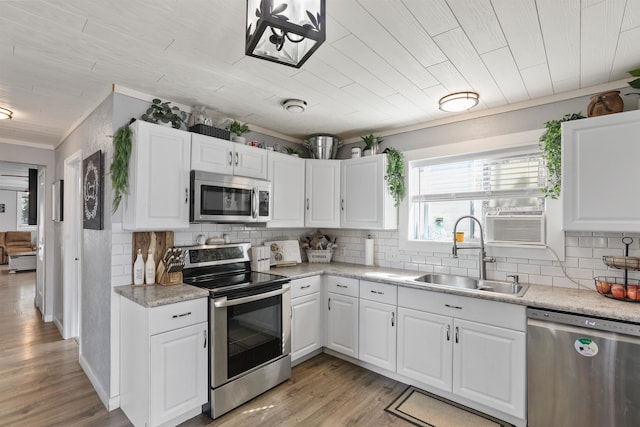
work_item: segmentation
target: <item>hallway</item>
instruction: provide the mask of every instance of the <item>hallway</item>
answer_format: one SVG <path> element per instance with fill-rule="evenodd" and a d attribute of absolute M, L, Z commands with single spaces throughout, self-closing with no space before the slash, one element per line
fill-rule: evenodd
<path fill-rule="evenodd" d="M 78 362 L 78 345 L 74 339 L 63 341 L 54 323 L 43 323 L 39 312 L 34 306 L 36 272 L 20 272 L 10 275 L 6 265 L 1 265 L 0 270 L 0 373 L 0 426 L 130 426 L 128 421 L 120 409 L 110 412 L 106 410 Z"/>

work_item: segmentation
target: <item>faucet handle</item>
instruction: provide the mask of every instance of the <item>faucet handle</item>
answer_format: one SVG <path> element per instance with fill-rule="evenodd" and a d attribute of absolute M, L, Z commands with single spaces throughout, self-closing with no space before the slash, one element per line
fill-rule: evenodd
<path fill-rule="evenodd" d="M 511 278 L 513 284 L 518 284 L 519 282 L 519 275 L 515 274 L 511 274 L 513 275 L 507 275 L 507 278 Z"/>

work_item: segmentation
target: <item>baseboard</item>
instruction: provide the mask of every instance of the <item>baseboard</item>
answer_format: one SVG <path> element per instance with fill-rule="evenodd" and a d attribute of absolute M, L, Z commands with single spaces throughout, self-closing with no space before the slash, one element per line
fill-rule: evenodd
<path fill-rule="evenodd" d="M 52 322 L 53 320 L 53 316 L 51 315 L 46 315 L 43 317 L 43 321 L 46 323 Z"/>
<path fill-rule="evenodd" d="M 112 397 L 111 399 L 100 383 L 87 362 L 81 354 L 79 356 L 79 361 L 80 365 L 90 381 L 104 406 L 109 411 L 116 409 L 120 406 L 119 403 L 119 396 Z"/>
<path fill-rule="evenodd" d="M 53 322 L 56 326 L 61 336 L 63 336 L 63 326 L 58 318 L 54 318 L 56 319 L 53 319 Z"/>
<path fill-rule="evenodd" d="M 292 360 L 292 367 L 296 366 L 314 357 L 323 352 L 323 348 L 320 348 L 315 350 L 310 353 L 300 357 L 295 360 Z"/>

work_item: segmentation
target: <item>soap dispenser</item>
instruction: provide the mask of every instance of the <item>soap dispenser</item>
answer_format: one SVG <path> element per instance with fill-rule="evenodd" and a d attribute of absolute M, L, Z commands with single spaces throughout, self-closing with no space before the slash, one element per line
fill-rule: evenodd
<path fill-rule="evenodd" d="M 136 259 L 133 266 L 133 285 L 140 285 L 144 284 L 144 261 L 143 261 L 141 249 L 138 249 Z"/>

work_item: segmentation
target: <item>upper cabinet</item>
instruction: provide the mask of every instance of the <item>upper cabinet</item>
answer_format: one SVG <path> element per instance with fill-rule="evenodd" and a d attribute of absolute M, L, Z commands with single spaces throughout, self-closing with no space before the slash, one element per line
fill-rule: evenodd
<path fill-rule="evenodd" d="M 194 133 L 192 133 L 191 164 L 191 169 L 222 174 L 243 176 L 263 179 L 267 179 L 267 151 L 259 148 L 244 145 L 230 141 Z"/>
<path fill-rule="evenodd" d="M 189 182 L 191 133 L 138 120 L 131 125 L 132 134 L 132 150 L 129 166 L 129 193 L 124 200 L 123 229 L 132 231 L 185 229 L 189 227 Z"/>
<path fill-rule="evenodd" d="M 272 185 L 271 196 L 272 216 L 271 221 L 267 222 L 267 227 L 304 227 L 305 170 L 305 160 L 300 158 L 271 151 L 267 151 L 268 167 L 268 178 Z"/>
<path fill-rule="evenodd" d="M 341 227 L 356 229 L 397 229 L 397 209 L 394 205 L 394 201 L 388 190 L 385 179 L 387 164 L 387 155 L 376 155 L 341 161 Z"/>
<path fill-rule="evenodd" d="M 562 126 L 562 178 L 563 230 L 589 231 L 640 232 L 640 190 L 635 173 L 640 164 L 640 145 L 637 140 L 640 133 L 640 110 L 632 111 L 566 122 Z"/>
<path fill-rule="evenodd" d="M 340 186 L 341 160 L 319 160 L 311 159 L 306 161 L 306 190 L 304 206 L 305 212 L 305 226 L 311 227 L 340 228 Z"/>

